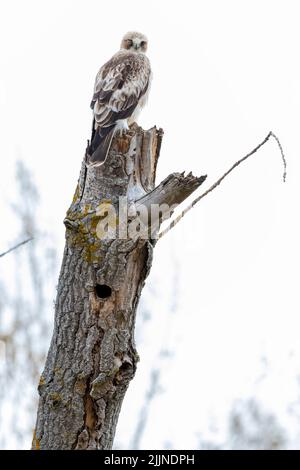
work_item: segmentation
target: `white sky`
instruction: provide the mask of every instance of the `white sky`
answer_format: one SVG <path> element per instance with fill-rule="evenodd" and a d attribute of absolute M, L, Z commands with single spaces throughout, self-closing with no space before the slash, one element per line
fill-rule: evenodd
<path fill-rule="evenodd" d="M 156 125 L 164 128 L 165 133 L 158 170 L 158 182 L 173 171 L 192 170 L 195 175 L 208 174 L 208 186 L 234 162 L 254 147 L 272 130 L 280 137 L 288 162 L 287 183 L 282 185 L 282 169 L 278 147 L 271 141 L 253 158 L 226 180 L 222 186 L 200 203 L 156 248 L 152 272 L 147 284 L 155 287 L 155 295 L 148 290 L 145 297 L 153 319 L 139 344 L 141 363 L 124 403 L 116 441 L 126 446 L 133 430 L 135 417 L 149 381 L 148 369 L 156 365 L 159 350 L 166 341 L 175 354 L 165 368 L 162 393 L 153 405 L 150 422 L 142 442 L 144 448 L 160 448 L 170 441 L 175 448 L 191 448 L 197 444 L 197 432 L 205 433 L 209 416 L 214 416 L 221 429 L 228 408 L 234 399 L 254 394 L 285 421 L 291 430 L 292 424 L 285 414 L 286 406 L 300 394 L 295 381 L 300 369 L 298 269 L 300 261 L 299 242 L 299 139 L 298 135 L 300 100 L 299 23 L 300 3 L 292 0 L 210 1 L 189 0 L 139 1 L 1 0 L 0 7 L 0 140 L 1 163 L 0 204 L 3 230 L 0 235 L 1 251 L 10 246 L 15 236 L 15 227 L 8 211 L 8 203 L 15 194 L 14 171 L 16 158 L 22 158 L 33 172 L 41 195 L 41 227 L 47 228 L 56 237 L 61 256 L 64 242 L 63 218 L 72 198 L 91 124 L 90 102 L 95 75 L 101 65 L 118 49 L 121 37 L 128 30 L 136 29 L 146 33 L 149 39 L 149 53 L 154 75 L 149 101 L 138 122 L 145 128 Z M 268 358 L 268 379 L 256 383 L 262 372 L 261 356 Z M 178 304 L 176 316 L 168 314 L 174 295 Z M 178 276 L 179 288 L 173 291 L 174 269 Z"/>

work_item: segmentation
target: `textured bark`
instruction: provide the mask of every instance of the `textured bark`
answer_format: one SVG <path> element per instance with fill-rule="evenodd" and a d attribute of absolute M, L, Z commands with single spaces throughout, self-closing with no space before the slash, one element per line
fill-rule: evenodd
<path fill-rule="evenodd" d="M 139 204 L 165 203 L 178 204 L 192 193 L 205 179 L 182 174 L 172 174 L 154 189 L 156 167 L 162 138 L 162 131 L 155 128 L 145 131 L 135 125 L 124 137 L 115 138 L 106 162 L 100 167 L 87 169 L 83 163 L 73 201 L 65 219 L 66 231 L 66 243 L 58 285 L 53 335 L 44 370 L 38 387 L 40 398 L 33 441 L 33 449 L 111 449 L 122 402 L 129 383 L 135 373 L 138 357 L 134 342 L 134 330 L 136 310 L 144 283 L 152 262 L 153 240 L 136 237 L 132 239 L 99 239 L 95 231 L 100 218 L 97 209 L 101 203 L 110 201 L 117 209 L 120 196 L 127 196 L 132 207 L 138 210 Z"/>

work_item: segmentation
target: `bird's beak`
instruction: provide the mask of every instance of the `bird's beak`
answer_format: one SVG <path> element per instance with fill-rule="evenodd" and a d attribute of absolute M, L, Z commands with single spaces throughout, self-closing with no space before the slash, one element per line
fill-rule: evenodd
<path fill-rule="evenodd" d="M 134 47 L 136 51 L 137 50 L 139 46 L 137 43 L 134 43 Z"/>

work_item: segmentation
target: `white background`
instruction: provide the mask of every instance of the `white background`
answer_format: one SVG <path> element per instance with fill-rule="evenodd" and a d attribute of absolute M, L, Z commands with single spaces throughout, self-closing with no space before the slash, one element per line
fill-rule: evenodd
<path fill-rule="evenodd" d="M 272 130 L 280 137 L 288 162 L 287 182 L 282 184 L 282 167 L 278 147 L 272 141 L 205 199 L 171 232 L 158 243 L 144 299 L 152 319 L 148 326 L 145 322 L 138 344 L 141 362 L 122 409 L 116 443 L 123 448 L 129 445 L 141 404 L 149 383 L 149 368 L 162 367 L 161 392 L 152 405 L 149 422 L 141 444 L 145 448 L 191 448 L 197 445 L 199 433 L 207 435 L 212 418 L 221 435 L 226 426 L 226 413 L 235 399 L 254 395 L 278 415 L 292 437 L 296 421 L 285 410 L 300 395 L 297 380 L 300 366 L 299 315 L 299 152 L 300 60 L 299 2 L 290 0 L 212 1 L 150 1 L 0 0 L 0 166 L 1 252 L 15 240 L 15 229 L 8 205 L 15 192 L 14 174 L 16 158 L 22 158 L 32 171 L 41 195 L 40 225 L 55 235 L 61 257 L 64 243 L 63 218 L 73 195 L 92 120 L 89 105 L 97 70 L 118 48 L 123 34 L 129 30 L 139 30 L 149 37 L 149 53 L 154 75 L 149 101 L 138 122 L 145 128 L 160 126 L 165 131 L 158 171 L 158 182 L 173 171 L 192 170 L 195 175 L 208 174 L 207 187 L 234 162 L 254 147 Z M 159 361 L 159 350 L 165 347 L 173 352 L 172 359 Z M 49 315 L 52 315 L 52 303 L 49 297 Z"/>

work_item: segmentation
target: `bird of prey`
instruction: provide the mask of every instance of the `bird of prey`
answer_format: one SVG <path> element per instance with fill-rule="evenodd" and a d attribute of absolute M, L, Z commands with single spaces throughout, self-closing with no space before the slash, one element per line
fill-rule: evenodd
<path fill-rule="evenodd" d="M 107 62 L 101 67 L 96 77 L 93 96 L 91 106 L 94 115 L 91 141 L 87 149 L 87 154 L 86 163 L 88 167 L 101 165 L 105 160 L 109 150 L 114 134 L 118 129 L 121 133 L 128 129 L 128 125 L 135 121 L 140 111 L 147 101 L 151 79 L 151 68 L 149 60 L 145 54 L 147 49 L 148 42 L 146 37 L 142 34 L 137 32 L 128 32 L 122 39 L 120 50 Z"/>

